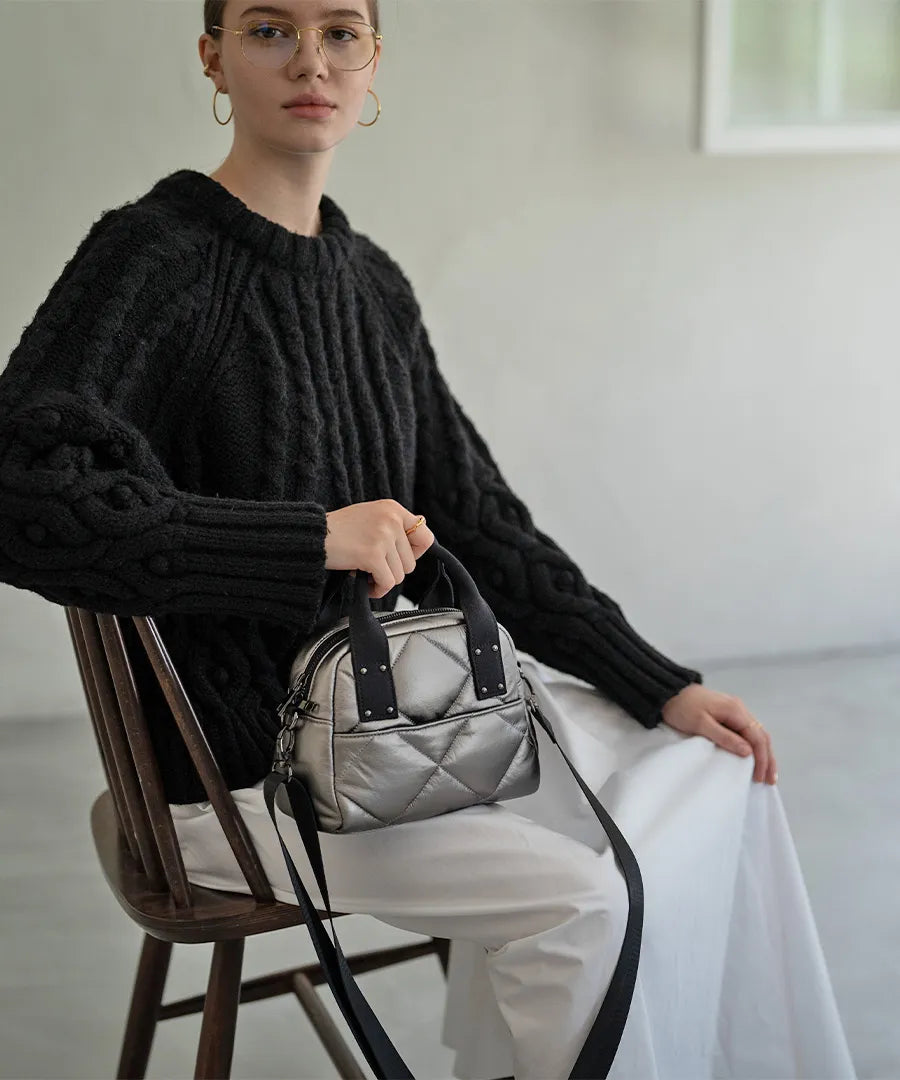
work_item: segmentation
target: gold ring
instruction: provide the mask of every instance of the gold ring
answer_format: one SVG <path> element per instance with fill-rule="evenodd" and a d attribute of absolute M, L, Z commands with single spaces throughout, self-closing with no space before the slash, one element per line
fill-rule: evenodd
<path fill-rule="evenodd" d="M 409 535 L 423 523 L 424 523 L 425 519 L 424 515 L 420 515 L 417 522 L 414 526 L 410 528 L 405 530 L 406 534 Z"/>

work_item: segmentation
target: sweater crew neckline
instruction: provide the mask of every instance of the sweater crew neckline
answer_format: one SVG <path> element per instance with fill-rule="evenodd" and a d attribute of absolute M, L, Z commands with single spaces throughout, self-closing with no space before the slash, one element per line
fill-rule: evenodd
<path fill-rule="evenodd" d="M 262 257 L 273 261 L 291 270 L 324 273 L 337 270 L 347 261 L 352 251 L 354 235 L 347 216 L 338 204 L 323 191 L 319 206 L 322 230 L 318 236 L 308 236 L 297 233 L 255 211 L 217 180 L 202 172 L 184 167 L 167 175 L 156 182 L 150 193 L 165 200 L 174 200 L 186 210 L 202 214 L 205 220 L 222 232 L 248 244 Z"/>

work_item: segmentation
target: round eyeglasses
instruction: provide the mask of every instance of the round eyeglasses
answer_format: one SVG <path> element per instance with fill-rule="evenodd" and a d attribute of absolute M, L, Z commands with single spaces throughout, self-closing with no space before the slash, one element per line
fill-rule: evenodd
<path fill-rule="evenodd" d="M 239 29 L 230 29 L 219 25 L 211 27 L 240 35 L 242 55 L 254 66 L 272 69 L 281 68 L 290 62 L 300 49 L 302 30 L 314 30 L 321 36 L 320 47 L 330 65 L 342 70 L 360 70 L 370 63 L 376 53 L 376 42 L 384 37 L 370 25 L 363 22 L 347 20 L 324 27 L 311 27 L 299 28 L 287 19 L 255 19 L 247 22 Z"/>

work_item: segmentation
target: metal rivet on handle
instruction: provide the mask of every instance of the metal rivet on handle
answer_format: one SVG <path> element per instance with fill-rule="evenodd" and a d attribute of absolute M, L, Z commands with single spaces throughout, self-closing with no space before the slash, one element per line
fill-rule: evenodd
<path fill-rule="evenodd" d="M 387 712 L 391 713 L 394 711 L 393 707 L 389 706 L 387 708 Z"/>
<path fill-rule="evenodd" d="M 385 664 L 381 664 L 379 669 L 383 671 L 386 670 L 386 666 Z"/>
<path fill-rule="evenodd" d="M 492 648 L 494 651 L 498 651 L 499 649 L 499 645 L 493 643 Z"/>
<path fill-rule="evenodd" d="M 481 688 L 482 692 L 487 692 L 487 688 L 488 687 L 484 686 Z"/>
<path fill-rule="evenodd" d="M 362 667 L 361 669 L 360 667 L 360 672 L 363 674 L 367 673 L 367 669 L 366 667 Z"/>
<path fill-rule="evenodd" d="M 504 688 L 504 684 L 502 682 L 498 684 L 498 688 L 502 690 Z"/>
<path fill-rule="evenodd" d="M 480 655 L 481 651 L 480 647 L 475 649 L 475 654 L 478 655 Z"/>
<path fill-rule="evenodd" d="M 368 709 L 364 711 L 366 716 L 370 716 L 371 715 L 371 711 L 372 710 Z"/>

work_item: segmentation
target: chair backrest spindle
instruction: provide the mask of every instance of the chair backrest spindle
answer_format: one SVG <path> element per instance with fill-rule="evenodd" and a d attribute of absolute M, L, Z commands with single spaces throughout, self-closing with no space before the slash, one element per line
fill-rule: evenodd
<path fill-rule="evenodd" d="M 65 612 L 91 721 L 112 800 L 120 833 L 125 837 L 131 856 L 139 866 L 143 867 L 133 822 L 125 801 L 118 769 L 113 759 L 105 724 L 102 719 L 97 690 L 86 649 L 79 610 L 67 605 Z"/>
<path fill-rule="evenodd" d="M 81 621 L 85 650 L 93 677 L 99 706 L 97 720 L 106 733 L 112 761 L 120 779 L 125 805 L 134 829 L 142 867 L 151 890 L 157 892 L 166 891 L 167 885 L 159 852 L 155 843 L 148 812 L 122 720 L 121 712 L 112 677 L 110 664 L 100 632 L 97 613 L 78 608 L 77 614 Z"/>
<path fill-rule="evenodd" d="M 142 794 L 146 816 L 155 841 L 155 852 L 176 908 L 192 907 L 192 896 L 169 807 L 164 794 L 163 785 L 143 711 L 140 703 L 119 621 L 115 615 L 101 614 L 96 616 L 123 727 Z"/>
<path fill-rule="evenodd" d="M 131 616 L 200 779 L 253 896 L 260 902 L 274 902 L 275 898 L 246 825 L 237 809 L 194 710 L 162 640 L 155 622 L 151 616 Z"/>
<path fill-rule="evenodd" d="M 142 867 L 152 891 L 168 892 L 177 908 L 191 907 L 193 901 L 171 814 L 137 686 L 119 616 L 76 607 L 65 608 L 94 731 L 119 825 L 132 855 Z M 152 616 L 131 616 L 141 641 L 204 788 L 247 882 L 248 889 L 258 902 L 275 903 L 275 898 L 245 823 L 237 808 Z"/>

